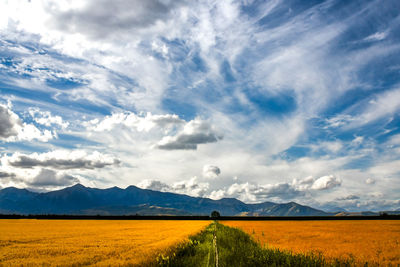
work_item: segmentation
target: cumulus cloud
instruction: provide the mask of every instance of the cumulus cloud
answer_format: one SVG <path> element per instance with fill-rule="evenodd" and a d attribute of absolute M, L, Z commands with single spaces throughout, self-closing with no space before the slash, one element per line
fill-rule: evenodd
<path fill-rule="evenodd" d="M 245 183 L 235 183 L 231 185 L 227 188 L 216 190 L 210 193 L 209 197 L 215 199 L 219 199 L 223 197 L 237 198 L 245 202 L 256 202 L 268 200 L 286 200 L 295 198 L 304 195 L 304 192 L 298 190 L 288 183 L 283 183 L 260 185 L 252 183 L 247 182 Z"/>
<path fill-rule="evenodd" d="M 196 150 L 199 144 L 204 144 L 216 142 L 222 139 L 222 135 L 218 134 L 214 128 L 206 121 L 198 119 L 194 119 L 186 124 L 181 132 L 174 136 L 167 136 L 162 139 L 157 145 L 158 149 L 169 150 Z"/>
<path fill-rule="evenodd" d="M 22 124 L 18 116 L 10 110 L 7 106 L 1 105 L 0 106 L 0 138 L 4 139 L 8 138 L 12 136 L 17 136 L 18 134 L 18 129 Z"/>
<path fill-rule="evenodd" d="M 367 178 L 365 181 L 366 184 L 370 185 L 375 184 L 376 180 L 372 178 Z"/>
<path fill-rule="evenodd" d="M 103 154 L 96 151 L 90 154 L 82 150 L 71 151 L 61 150 L 51 151 L 53 152 L 41 153 L 23 154 L 17 152 L 10 156 L 3 156 L 2 161 L 3 165 L 8 165 L 19 168 L 25 168 L 44 167 L 64 170 L 69 169 L 96 169 L 119 164 L 119 160 L 109 155 Z"/>
<path fill-rule="evenodd" d="M 30 141 L 35 139 L 44 142 L 46 142 L 54 138 L 55 134 L 48 130 L 40 131 L 36 126 L 22 122 L 18 115 L 12 111 L 10 107 L 0 104 L 0 139 L 7 142 L 12 142 L 25 140 Z"/>
<path fill-rule="evenodd" d="M 36 108 L 29 108 L 29 113 L 35 122 L 42 125 L 49 127 L 53 125 L 56 125 L 64 129 L 68 127 L 69 123 L 64 121 L 61 116 L 54 116 L 48 111 L 41 111 L 40 109 Z"/>
<path fill-rule="evenodd" d="M 171 190 L 171 187 L 165 183 L 162 182 L 157 180 L 146 179 L 137 184 L 137 186 L 144 189 L 148 189 L 158 191 L 167 191 Z"/>
<path fill-rule="evenodd" d="M 171 185 L 167 185 L 166 183 L 156 180 L 144 180 L 137 185 L 144 189 L 148 189 L 165 192 L 171 192 L 175 193 L 184 194 L 196 197 L 204 197 L 207 192 L 209 188 L 209 184 L 200 182 L 197 177 L 192 177 L 191 179 L 182 181 L 176 182 Z"/>
<path fill-rule="evenodd" d="M 323 176 L 316 179 L 314 177 L 310 176 L 307 177 L 302 179 L 293 179 L 291 185 L 300 190 L 326 190 L 331 189 L 335 187 L 341 186 L 342 182 L 340 178 L 338 178 L 333 175 L 326 175 L 328 176 Z"/>
<path fill-rule="evenodd" d="M 219 167 L 210 165 L 204 165 L 203 170 L 203 177 L 211 179 L 217 178 L 220 175 L 221 171 Z"/>
<path fill-rule="evenodd" d="M 28 185 L 36 187 L 45 187 L 66 186 L 74 184 L 80 182 L 78 178 L 61 172 L 57 172 L 53 170 L 43 168 L 32 180 L 26 182 Z"/>
<path fill-rule="evenodd" d="M 318 190 L 326 190 L 331 189 L 335 187 L 340 186 L 342 182 L 341 179 L 336 177 L 332 175 L 327 175 L 329 176 L 324 176 L 319 178 L 315 180 L 311 187 L 311 189 Z"/>
<path fill-rule="evenodd" d="M 311 176 L 300 179 L 293 179 L 292 182 L 285 183 L 265 184 L 259 184 L 246 182 L 241 184 L 237 182 L 225 188 L 212 191 L 209 195 L 210 198 L 217 199 L 224 197 L 234 197 L 246 202 L 257 202 L 269 200 L 277 201 L 290 200 L 305 196 L 312 193 L 317 193 L 323 190 L 331 189 L 341 185 L 341 180 L 332 175 L 324 176 L 316 179 Z"/>

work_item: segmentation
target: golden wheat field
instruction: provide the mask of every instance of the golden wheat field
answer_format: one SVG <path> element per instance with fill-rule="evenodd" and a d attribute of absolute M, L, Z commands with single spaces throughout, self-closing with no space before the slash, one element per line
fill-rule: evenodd
<path fill-rule="evenodd" d="M 33 265 L 85 265 L 89 264 L 98 265 L 134 265 L 153 258 L 159 253 L 168 248 L 186 240 L 188 236 L 202 230 L 210 221 L 163 221 L 130 220 L 118 221 L 96 220 L 20 220 L 0 220 L 0 266 Z"/>
<path fill-rule="evenodd" d="M 381 221 L 227 221 L 222 223 L 226 225 L 240 228 L 251 235 L 262 244 L 268 247 L 278 248 L 292 251 L 296 253 L 306 253 L 310 252 L 321 253 L 328 258 L 354 258 L 355 262 L 359 263 L 368 261 L 370 263 L 385 265 L 391 264 L 397 267 L 400 263 L 400 221 L 379 220 Z"/>

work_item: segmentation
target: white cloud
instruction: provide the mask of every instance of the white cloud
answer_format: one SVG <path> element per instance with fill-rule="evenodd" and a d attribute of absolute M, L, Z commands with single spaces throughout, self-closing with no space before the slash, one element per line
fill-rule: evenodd
<path fill-rule="evenodd" d="M 26 181 L 29 186 L 40 187 L 50 187 L 67 186 L 75 184 L 80 182 L 78 178 L 61 172 L 57 172 L 53 170 L 47 169 L 43 168 L 45 169 L 41 169 L 39 173 L 31 180 L 30 181 Z"/>
<path fill-rule="evenodd" d="M 341 180 L 331 175 L 325 176 L 316 179 L 311 176 L 300 179 L 294 179 L 289 183 L 261 184 L 245 182 L 243 183 L 236 182 L 225 188 L 212 191 L 209 195 L 210 198 L 217 199 L 224 197 L 232 197 L 237 198 L 245 202 L 250 202 L 275 201 L 279 202 L 303 198 L 303 202 L 305 200 L 304 196 L 311 195 L 315 195 L 320 194 L 322 190 L 332 189 L 341 185 Z"/>
<path fill-rule="evenodd" d="M 146 179 L 137 184 L 137 186 L 144 189 L 148 189 L 158 191 L 164 192 L 170 190 L 170 186 L 165 183 L 161 182 L 162 181 Z"/>
<path fill-rule="evenodd" d="M 22 122 L 18 115 L 13 112 L 10 107 L 0 104 L 0 137 L 3 141 L 8 142 L 25 141 L 23 140 L 31 141 L 35 139 L 39 141 L 46 142 L 52 139 L 57 135 L 48 130 L 40 131 L 35 125 Z"/>
<path fill-rule="evenodd" d="M 193 177 L 187 180 L 176 182 L 171 185 L 167 185 L 167 184 L 157 180 L 144 180 L 140 182 L 137 186 L 144 189 L 148 189 L 165 192 L 171 192 L 181 194 L 185 194 L 190 196 L 199 197 L 204 197 L 209 187 L 209 183 L 199 182 L 198 177 Z"/>
<path fill-rule="evenodd" d="M 36 123 L 49 127 L 53 125 L 55 125 L 59 126 L 64 129 L 68 127 L 69 123 L 64 121 L 61 116 L 54 116 L 48 111 L 41 111 L 40 109 L 36 108 L 29 108 L 29 113 Z"/>
<path fill-rule="evenodd" d="M 369 185 L 374 184 L 375 184 L 376 180 L 372 178 L 367 178 L 365 181 L 365 183 Z"/>
<path fill-rule="evenodd" d="M 157 115 L 152 115 L 151 113 L 147 113 L 146 116 L 139 116 L 134 113 L 127 112 L 129 113 L 115 113 L 110 116 L 106 116 L 105 118 L 101 120 L 95 119 L 87 123 L 89 130 L 98 131 L 110 131 L 118 126 L 124 126 L 135 130 L 141 132 L 147 132 L 156 127 L 166 130 L 179 126 L 185 122 L 184 120 L 180 119 L 177 115 L 173 114 Z"/>
<path fill-rule="evenodd" d="M 211 165 L 204 165 L 203 168 L 203 177 L 211 179 L 214 179 L 218 177 L 221 173 L 221 171 L 219 167 Z"/>
<path fill-rule="evenodd" d="M 263 3 L 248 1 L 202 1 L 198 2 L 176 1 L 78 1 L 0 1 L 0 49 L 11 55 L 10 66 L 1 64 L 1 80 L 8 85 L 47 95 L 52 101 L 21 96 L 19 100 L 25 107 L 40 100 L 49 112 L 35 112 L 33 124 L 25 122 L 9 108 L 0 112 L 0 138 L 5 141 L 47 141 L 57 136 L 54 129 L 42 130 L 43 126 L 65 128 L 71 136 L 88 140 L 76 142 L 75 146 L 85 146 L 114 154 L 124 162 L 123 167 L 94 170 L 91 174 L 109 184 L 123 184 L 134 183 L 146 177 L 157 177 L 169 185 L 181 177 L 203 177 L 199 166 L 216 161 L 224 173 L 209 186 L 215 196 L 223 196 L 231 185 L 230 177 L 245 177 L 247 183 L 237 181 L 231 193 L 242 191 L 245 199 L 261 200 L 267 193 L 278 196 L 278 192 L 305 192 L 329 199 L 331 190 L 322 190 L 334 186 L 343 195 L 348 194 L 344 187 L 357 194 L 366 188 L 365 177 L 378 177 L 375 186 L 387 195 L 391 187 L 380 181 L 398 178 L 398 164 L 395 153 L 389 157 L 386 152 L 379 152 L 372 145 L 366 149 L 373 136 L 355 137 L 351 143 L 335 139 L 335 131 L 348 130 L 382 119 L 390 121 L 400 109 L 397 85 L 388 91 L 376 94 L 372 101 L 359 103 L 331 118 L 324 119 L 325 111 L 342 106 L 336 104 L 349 90 L 360 90 L 367 95 L 384 84 L 370 85 L 363 75 L 365 66 L 374 66 L 374 59 L 382 60 L 399 51 L 399 45 L 389 45 L 395 21 L 357 41 L 366 44 L 369 48 L 341 49 L 346 33 L 358 30 L 360 19 L 380 16 L 385 8 L 379 2 L 371 2 L 348 12 L 335 21 L 336 1 L 326 1 L 296 13 L 295 9 L 283 17 L 275 14 L 288 9 L 285 1 L 267 1 Z M 306 149 L 324 151 L 325 156 L 305 155 L 292 158 L 287 149 L 319 133 L 319 129 L 310 129 L 310 120 L 321 117 L 325 124 L 321 126 L 333 142 L 312 139 Z M 278 99 L 283 96 L 290 99 L 292 111 L 275 114 L 254 103 L 263 98 Z M 201 120 L 186 121 L 167 110 L 162 98 L 170 98 L 194 108 L 187 117 L 201 116 Z M 366 169 L 342 170 L 364 156 L 374 158 Z M 234 82 L 224 82 L 223 66 L 229 66 Z M 319 180 L 327 173 L 336 173 L 343 181 L 342 187 L 336 178 Z M 73 88 L 61 89 L 47 83 L 70 82 Z M 64 106 L 62 112 L 53 111 L 69 101 L 76 104 L 76 109 Z M 400 149 L 395 138 L 384 145 Z M 251 99 L 249 91 L 260 94 L 260 99 Z M 90 121 L 80 127 L 82 114 Z M 57 148 L 58 142 L 40 145 Z M 0 150 L 12 153 L 13 148 L 7 146 Z M 110 116 L 102 117 L 96 113 L 98 109 Z M 250 4 L 251 16 L 242 6 Z M 293 177 L 309 177 L 289 183 Z M 187 112 L 172 103 L 174 110 Z M 325 13 L 334 12 L 328 21 Z"/>
<path fill-rule="evenodd" d="M 400 108 L 400 90 L 397 85 L 393 89 L 377 94 L 367 102 L 363 103 L 360 107 L 360 103 L 356 104 L 345 112 L 327 120 L 327 124 L 326 128 L 330 127 L 335 128 L 341 127 L 343 129 L 348 130 L 368 124 L 376 121 L 382 118 L 390 122 L 392 117 Z M 351 115 L 349 114 L 345 114 L 346 112 L 355 113 Z"/>
<path fill-rule="evenodd" d="M 45 153 L 39 153 L 25 154 L 17 152 L 9 156 L 6 155 L 1 158 L 2 165 L 7 166 L 11 166 L 17 168 L 28 168 L 43 167 L 63 170 L 72 169 L 96 169 L 119 164 L 120 162 L 118 159 L 109 155 L 103 154 L 96 151 L 90 154 L 85 151 L 81 150 L 70 151 L 64 150 L 56 150 Z"/>
<path fill-rule="evenodd" d="M 5 139 L 13 136 L 17 136 L 18 135 L 18 131 L 22 124 L 22 123 L 17 115 L 13 112 L 6 106 L 2 105 L 0 105 L 0 138 Z"/>
<path fill-rule="evenodd" d="M 331 189 L 335 187 L 340 186 L 342 183 L 341 179 L 338 178 L 332 175 L 328 175 L 330 176 L 324 176 L 319 178 L 315 180 L 311 187 L 311 189 L 318 190 L 324 190 Z"/>
<path fill-rule="evenodd" d="M 377 32 L 373 34 L 368 36 L 365 38 L 363 39 L 366 41 L 379 41 L 383 40 L 387 37 L 387 33 L 385 32 Z"/>
<path fill-rule="evenodd" d="M 179 149 L 188 150 L 196 150 L 198 145 L 201 144 L 214 143 L 223 138 L 222 134 L 218 134 L 214 128 L 206 121 L 199 119 L 194 119 L 186 124 L 181 132 L 174 136 L 166 136 L 157 144 L 157 148 L 167 150 L 181 150 Z"/>

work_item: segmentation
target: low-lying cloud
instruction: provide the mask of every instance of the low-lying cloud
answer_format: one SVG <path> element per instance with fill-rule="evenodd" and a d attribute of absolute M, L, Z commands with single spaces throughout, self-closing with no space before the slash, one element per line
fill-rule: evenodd
<path fill-rule="evenodd" d="M 211 179 L 217 178 L 221 173 L 221 171 L 219 167 L 211 165 L 205 165 L 203 168 L 203 177 Z"/>
<path fill-rule="evenodd" d="M 167 185 L 166 183 L 156 180 L 144 180 L 137 185 L 143 189 L 147 189 L 165 192 L 170 192 L 189 195 L 195 197 L 204 197 L 209 189 L 209 183 L 203 183 L 199 181 L 197 177 L 192 177 L 191 179 L 182 181 L 176 182 L 171 185 Z"/>
<path fill-rule="evenodd" d="M 43 167 L 63 170 L 72 169 L 97 169 L 119 164 L 120 162 L 118 159 L 108 155 L 96 152 L 89 154 L 84 151 L 69 151 L 59 150 L 41 154 L 37 153 L 27 154 L 15 153 L 11 156 L 4 156 L 2 159 L 2 163 L 17 168 L 26 168 Z"/>
<path fill-rule="evenodd" d="M 248 182 L 244 183 L 235 183 L 223 189 L 215 190 L 209 194 L 210 198 L 217 199 L 225 197 L 231 197 L 239 199 L 246 202 L 257 202 L 269 200 L 278 201 L 292 200 L 306 195 L 320 192 L 320 191 L 332 189 L 341 185 L 341 180 L 332 175 L 314 178 L 312 176 L 301 179 L 293 179 L 292 182 L 287 183 L 265 184 L 257 184 Z"/>
<path fill-rule="evenodd" d="M 34 177 L 31 181 L 27 181 L 28 186 L 39 187 L 46 187 L 67 186 L 72 185 L 80 182 L 78 178 L 64 173 L 60 173 L 53 170 L 47 169 L 42 169 L 37 176 Z"/>
<path fill-rule="evenodd" d="M 174 136 L 166 136 L 157 144 L 157 148 L 165 150 L 196 150 L 198 145 L 202 144 L 213 143 L 223 138 L 223 136 L 217 133 L 215 129 L 214 129 L 209 122 L 198 119 L 196 119 L 191 121 L 186 124 L 181 132 Z"/>

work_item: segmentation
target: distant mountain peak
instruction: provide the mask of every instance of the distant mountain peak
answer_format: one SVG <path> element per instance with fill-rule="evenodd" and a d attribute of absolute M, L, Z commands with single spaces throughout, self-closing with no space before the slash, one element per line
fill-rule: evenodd
<path fill-rule="evenodd" d="M 132 185 L 124 189 L 117 187 L 113 187 L 104 189 L 90 188 L 79 183 L 72 186 L 59 190 L 43 193 L 37 193 L 22 189 L 11 188 L 0 190 L 0 208 L 1 212 L 27 214 L 73 214 L 80 215 L 89 213 L 115 215 L 134 214 L 138 213 L 143 215 L 150 214 L 155 215 L 159 210 L 159 214 L 165 214 L 208 215 L 215 210 L 219 211 L 222 216 L 240 215 L 241 214 L 265 216 L 303 216 L 305 215 L 314 216 L 330 215 L 322 211 L 318 210 L 292 202 L 284 204 L 279 204 L 271 202 L 267 202 L 255 204 L 247 204 L 235 198 L 224 198 L 219 200 L 215 200 L 207 198 L 196 197 L 168 192 L 161 192 L 153 190 L 142 189 Z"/>
<path fill-rule="evenodd" d="M 88 188 L 83 185 L 79 183 L 78 183 L 74 185 L 69 188 L 83 188 L 81 189 Z"/>

